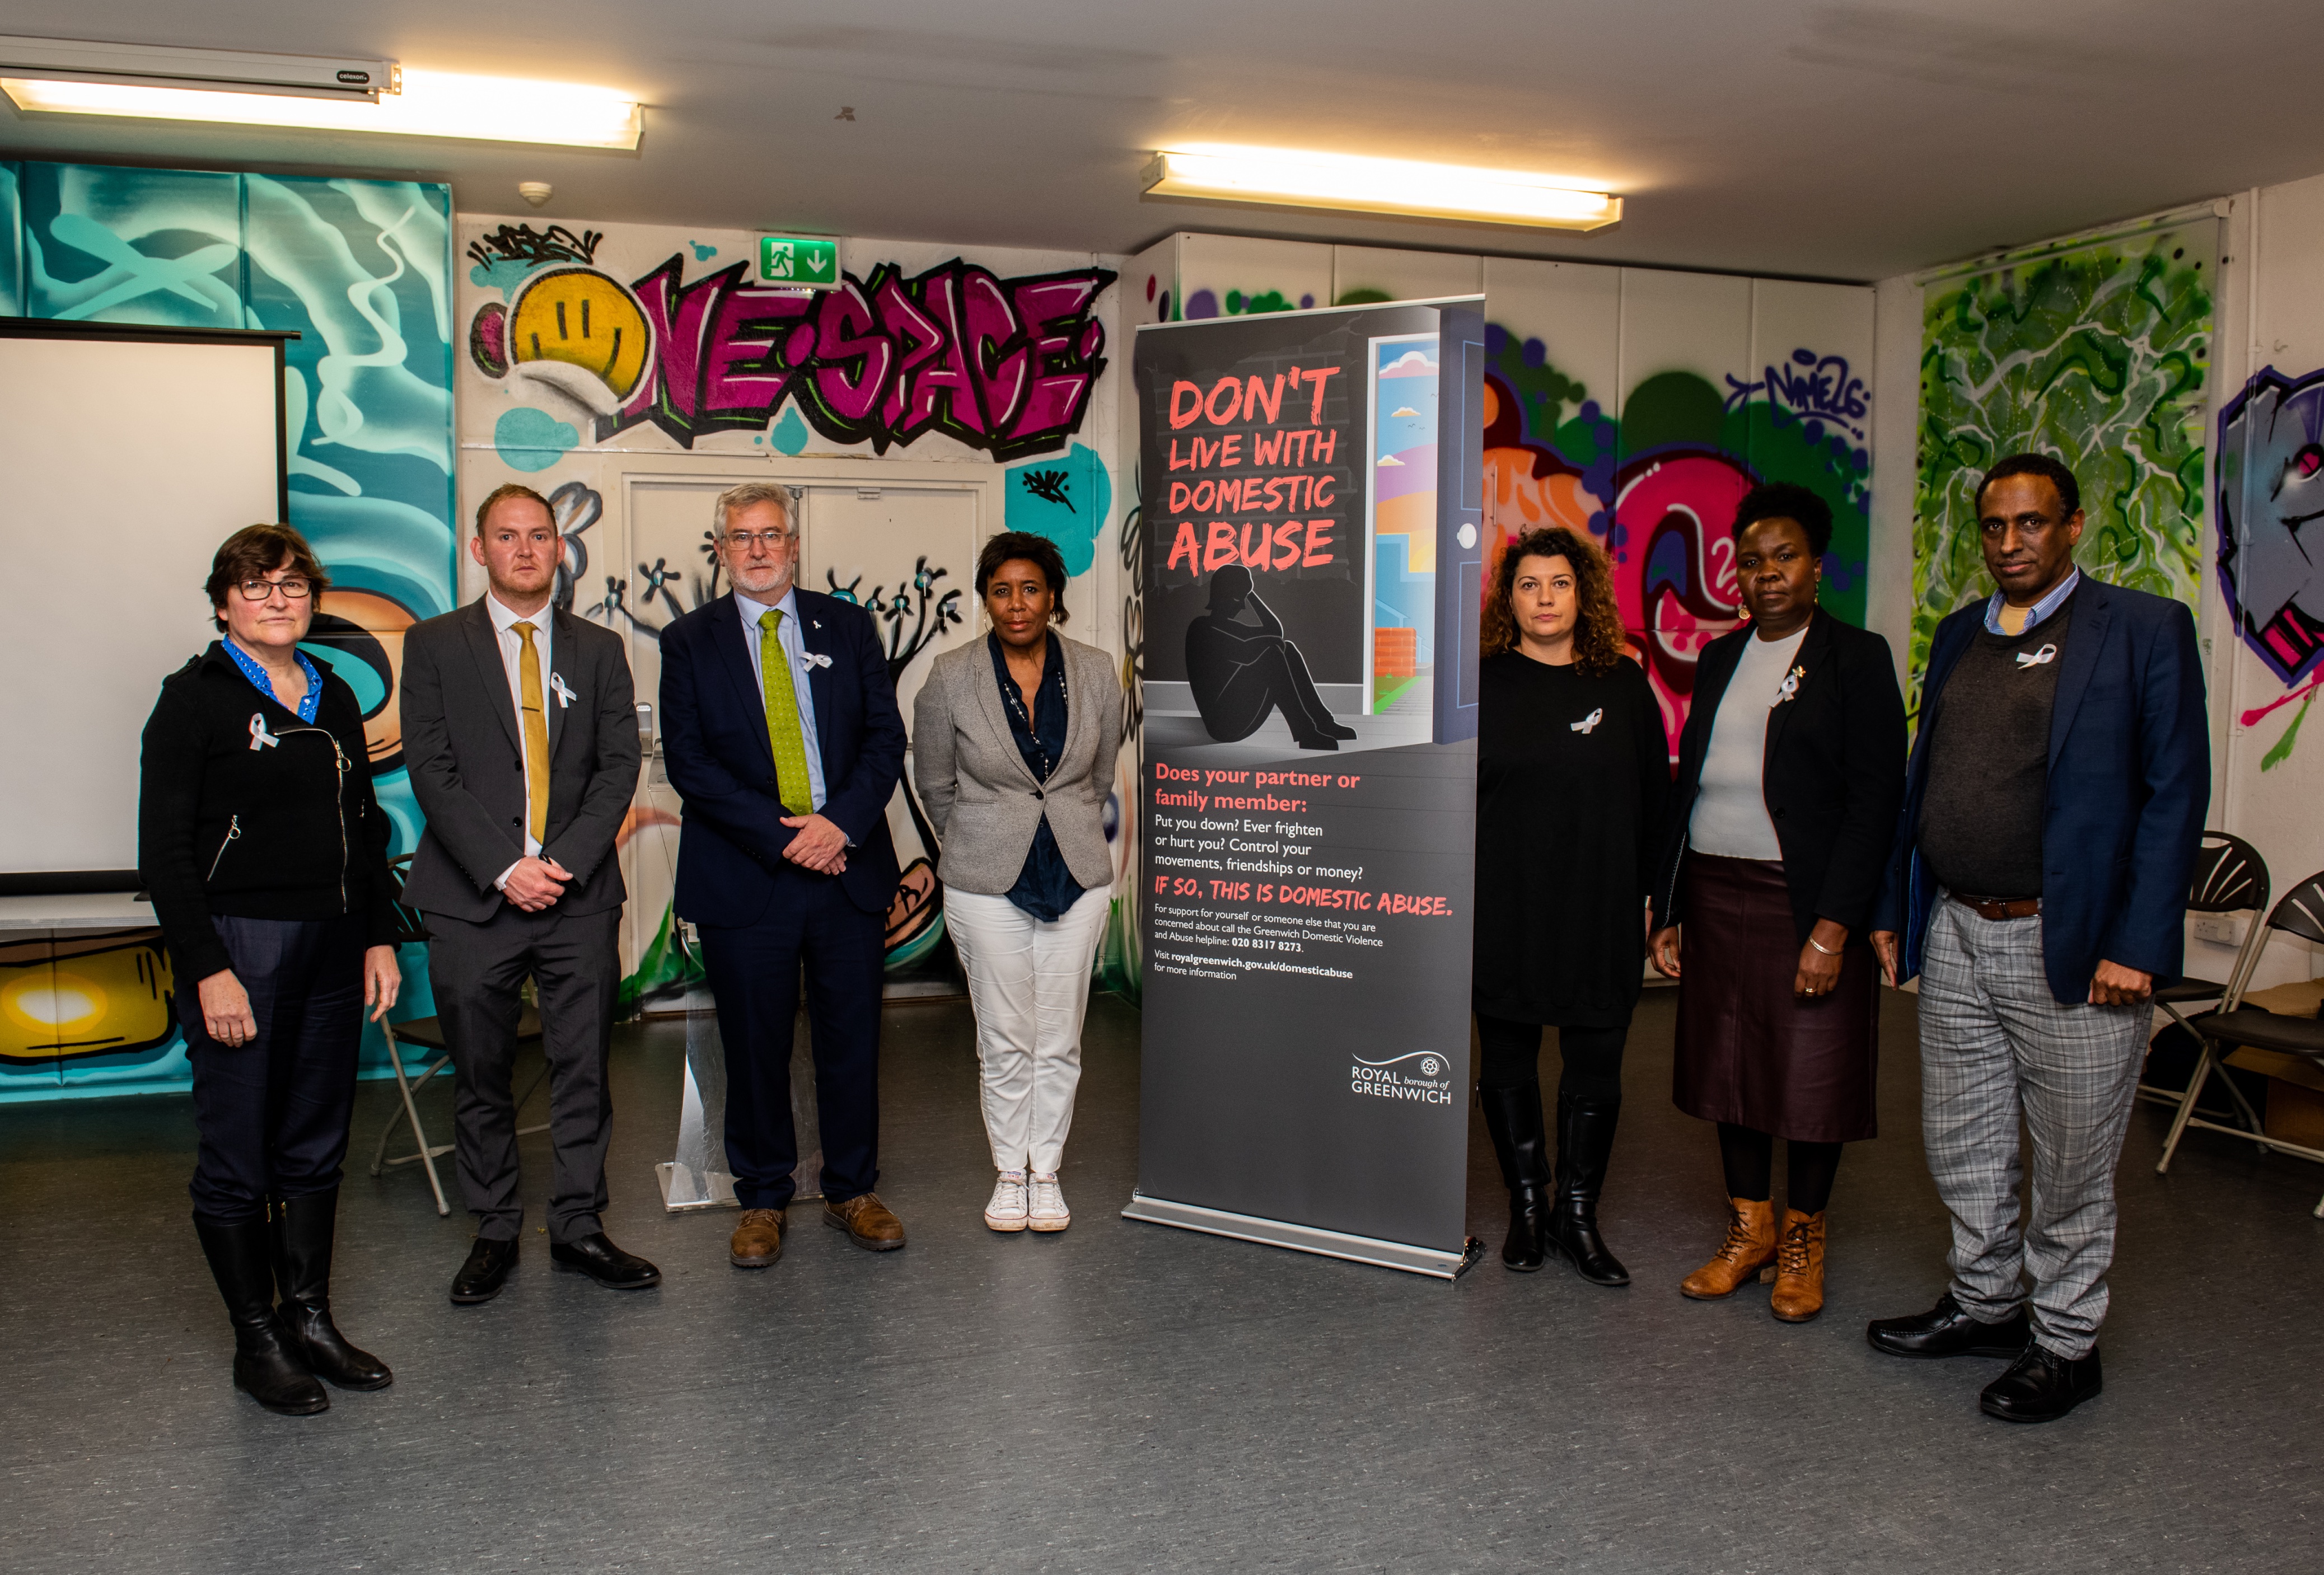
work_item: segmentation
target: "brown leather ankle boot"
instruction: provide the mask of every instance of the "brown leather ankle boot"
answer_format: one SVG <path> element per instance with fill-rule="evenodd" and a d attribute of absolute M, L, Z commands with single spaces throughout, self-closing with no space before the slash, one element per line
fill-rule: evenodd
<path fill-rule="evenodd" d="M 1730 1197 L 1731 1215 L 1725 1241 L 1711 1260 L 1685 1279 L 1680 1287 L 1683 1295 L 1695 1299 L 1716 1299 L 1729 1296 L 1775 1260 L 1776 1232 L 1771 1199 L 1757 1201 Z"/>
<path fill-rule="evenodd" d="M 1777 1273 L 1770 1304 L 1775 1318 L 1788 1322 L 1804 1322 L 1816 1317 L 1823 1308 L 1826 1214 L 1809 1215 L 1786 1208 L 1776 1251 Z"/>

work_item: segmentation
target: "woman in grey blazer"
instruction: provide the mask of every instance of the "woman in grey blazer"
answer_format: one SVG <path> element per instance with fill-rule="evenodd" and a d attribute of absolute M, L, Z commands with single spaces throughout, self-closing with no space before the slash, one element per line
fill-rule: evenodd
<path fill-rule="evenodd" d="M 986 639 L 939 656 L 917 699 L 911 741 L 915 783 L 942 845 L 939 868 L 946 924 L 967 975 L 978 1028 L 983 1113 L 999 1178 L 983 1217 L 996 1231 L 1063 1231 L 1071 1220 L 1057 1178 L 1080 1073 L 1080 1036 L 1095 953 L 1110 909 L 1111 861 L 1102 824 L 1121 735 L 1123 695 L 1112 657 L 1052 631 L 1066 620 L 1065 564 L 1052 541 L 1027 532 L 995 535 L 980 554 L 974 585 L 992 628 Z"/>

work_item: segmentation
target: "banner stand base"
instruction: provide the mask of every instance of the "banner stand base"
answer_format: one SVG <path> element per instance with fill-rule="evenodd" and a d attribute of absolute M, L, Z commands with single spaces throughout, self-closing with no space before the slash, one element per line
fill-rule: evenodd
<path fill-rule="evenodd" d="M 655 1167 L 666 1211 L 672 1213 L 715 1208 L 739 1208 L 732 1176 L 715 1171 L 700 1174 L 676 1162 L 660 1162 Z"/>
<path fill-rule="evenodd" d="M 1122 1211 L 1122 1218 L 1180 1228 L 1413 1273 L 1450 1281 L 1457 1278 L 1481 1259 L 1485 1243 L 1474 1237 L 1468 1238 L 1458 1253 L 1347 1234 L 1317 1228 L 1181 1203 L 1136 1193 Z"/>

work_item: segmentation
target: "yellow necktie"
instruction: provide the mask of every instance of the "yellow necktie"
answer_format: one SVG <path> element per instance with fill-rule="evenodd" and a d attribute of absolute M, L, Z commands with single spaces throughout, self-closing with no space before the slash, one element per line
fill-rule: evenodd
<path fill-rule="evenodd" d="M 545 842 L 549 789 L 549 744 L 544 697 L 534 637 L 537 631 L 534 623 L 521 621 L 512 626 L 521 639 L 521 722 L 527 780 L 528 829 L 534 843 Z"/>
<path fill-rule="evenodd" d="M 771 753 L 777 768 L 779 802 L 796 816 L 814 813 L 803 733 L 789 664 L 778 635 L 782 614 L 780 609 L 769 609 L 761 614 L 760 648 L 764 705 Z"/>
<path fill-rule="evenodd" d="M 2019 608 L 2005 603 L 1997 619 L 2004 634 L 2013 637 L 2023 632 L 2026 627 L 2033 611 L 2032 607 Z"/>

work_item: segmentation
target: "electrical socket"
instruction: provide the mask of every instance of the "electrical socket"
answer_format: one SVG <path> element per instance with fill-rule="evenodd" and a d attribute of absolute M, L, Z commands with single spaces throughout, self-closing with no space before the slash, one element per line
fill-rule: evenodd
<path fill-rule="evenodd" d="M 2192 932 L 2196 938 L 2221 945 L 2231 946 L 2238 944 L 2242 937 L 2240 922 L 2229 916 L 2211 915 L 2198 916 L 2193 920 Z"/>

